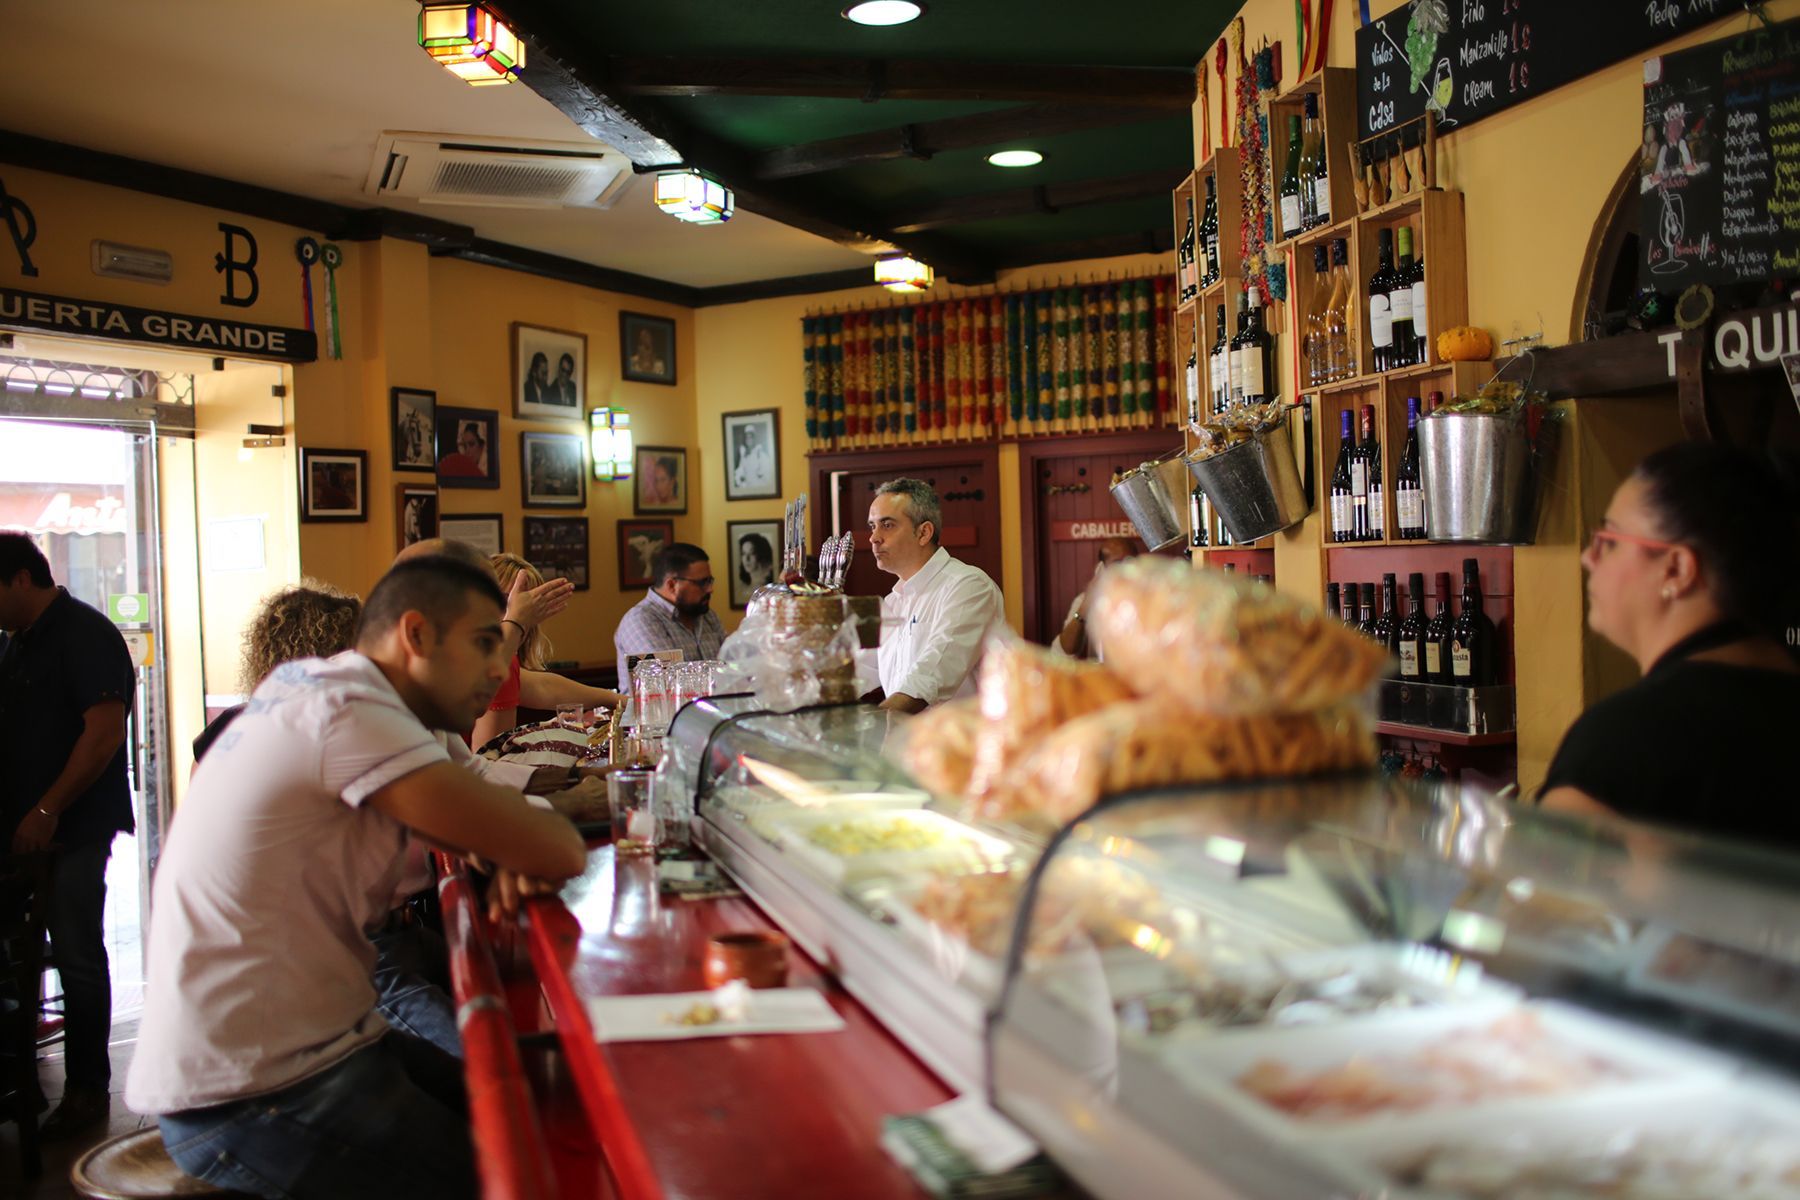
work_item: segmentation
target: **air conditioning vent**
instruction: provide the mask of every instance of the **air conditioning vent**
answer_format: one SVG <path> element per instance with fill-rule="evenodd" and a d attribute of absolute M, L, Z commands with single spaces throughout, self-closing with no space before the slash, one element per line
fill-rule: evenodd
<path fill-rule="evenodd" d="M 424 203 L 495 207 L 609 207 L 632 175 L 625 157 L 601 144 L 479 139 L 464 135 L 388 133 L 380 138 L 365 190 L 376 197 L 408 197 Z"/>

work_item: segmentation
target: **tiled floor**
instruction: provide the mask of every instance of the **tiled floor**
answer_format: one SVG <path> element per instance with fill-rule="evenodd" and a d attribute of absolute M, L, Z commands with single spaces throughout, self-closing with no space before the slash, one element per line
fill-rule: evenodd
<path fill-rule="evenodd" d="M 138 1021 L 135 1016 L 114 1026 L 111 1046 L 112 1078 L 112 1116 L 107 1126 L 84 1138 L 44 1146 L 44 1171 L 38 1179 L 21 1181 L 17 1125 L 10 1123 L 0 1124 L 0 1197 L 16 1197 L 20 1200 L 64 1200 L 75 1196 L 68 1179 L 70 1166 L 88 1148 L 108 1138 L 136 1130 L 150 1121 L 126 1110 L 122 1095 L 126 1075 L 136 1044 Z M 62 1056 L 59 1048 L 47 1053 L 40 1065 L 40 1077 L 44 1091 L 54 1105 L 63 1090 Z"/>

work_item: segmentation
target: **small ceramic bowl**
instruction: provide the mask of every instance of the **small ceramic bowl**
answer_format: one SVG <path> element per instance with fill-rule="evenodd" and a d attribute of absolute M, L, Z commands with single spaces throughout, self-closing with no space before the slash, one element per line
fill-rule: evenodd
<path fill-rule="evenodd" d="M 775 988 L 784 986 L 787 979 L 788 937 L 777 931 L 724 932 L 709 939 L 703 966 L 705 982 L 709 988 L 717 988 L 733 980 L 741 979 L 751 988 Z"/>

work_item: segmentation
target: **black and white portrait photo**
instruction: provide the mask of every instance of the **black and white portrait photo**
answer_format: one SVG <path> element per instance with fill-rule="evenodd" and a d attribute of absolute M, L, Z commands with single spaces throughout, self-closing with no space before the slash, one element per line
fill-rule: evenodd
<path fill-rule="evenodd" d="M 413 470 L 429 472 L 435 469 L 436 396 L 432 391 L 402 388 L 391 388 L 392 465 L 395 470 Z"/>
<path fill-rule="evenodd" d="M 540 420 L 581 420 L 584 415 L 587 340 L 584 334 L 514 323 L 512 327 L 514 415 L 518 418 Z"/>
<path fill-rule="evenodd" d="M 730 603 L 733 608 L 744 609 L 755 590 L 776 580 L 781 553 L 781 523 L 777 521 L 738 521 L 727 523 L 730 558 Z"/>
<path fill-rule="evenodd" d="M 401 483 L 397 488 L 396 505 L 397 529 L 397 549 L 403 549 L 418 542 L 438 535 L 438 493 L 435 487 Z"/>
<path fill-rule="evenodd" d="M 523 505 L 530 507 L 583 507 L 586 501 L 584 439 L 580 435 L 529 431 L 521 433 L 521 472 Z"/>
<path fill-rule="evenodd" d="M 773 408 L 722 414 L 727 500 L 764 499 L 781 497 L 778 411 Z"/>

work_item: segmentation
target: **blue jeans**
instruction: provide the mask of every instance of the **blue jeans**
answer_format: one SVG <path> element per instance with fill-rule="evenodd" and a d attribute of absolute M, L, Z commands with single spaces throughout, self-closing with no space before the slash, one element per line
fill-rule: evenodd
<path fill-rule="evenodd" d="M 324 1071 L 277 1093 L 160 1117 L 161 1135 L 172 1159 L 187 1173 L 221 1187 L 279 1200 L 406 1200 L 472 1200 L 477 1191 L 460 1063 L 431 1046 L 400 1033 L 392 1033 Z"/>
<path fill-rule="evenodd" d="M 442 937 L 426 927 L 396 919 L 370 937 L 379 955 L 372 979 L 378 993 L 377 1008 L 394 1029 L 421 1039 L 460 1060 L 462 1051 L 454 1004 L 441 982 L 448 979 L 447 954 Z"/>
<path fill-rule="evenodd" d="M 51 952 L 62 985 L 64 1010 L 65 1086 L 82 1087 L 105 1093 L 110 1085 L 110 1055 L 111 982 L 104 931 L 105 875 L 113 838 L 110 834 L 102 840 L 55 850 L 51 868 L 50 899 L 46 913 Z"/>

